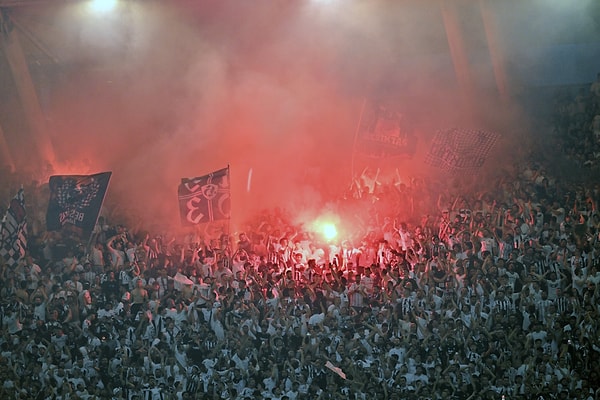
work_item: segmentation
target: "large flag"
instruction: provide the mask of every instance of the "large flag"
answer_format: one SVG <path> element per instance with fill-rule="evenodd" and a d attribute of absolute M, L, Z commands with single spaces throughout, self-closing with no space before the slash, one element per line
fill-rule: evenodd
<path fill-rule="evenodd" d="M 483 130 L 463 129 L 454 128 L 446 130 L 439 130 L 433 140 L 426 161 L 429 164 L 448 171 L 473 172 L 484 164 L 489 152 L 500 136 L 496 133 Z"/>
<path fill-rule="evenodd" d="M 229 166 L 206 175 L 201 176 L 194 178 L 183 178 L 178 188 L 178 196 L 181 222 L 183 226 L 188 226 L 228 219 L 230 218 L 230 199 Z"/>
<path fill-rule="evenodd" d="M 2 220 L 0 231 L 0 255 L 9 266 L 16 264 L 25 254 L 27 247 L 27 226 L 26 213 L 24 201 L 24 190 L 21 188 L 11 202 Z"/>
<path fill-rule="evenodd" d="M 362 111 L 356 137 L 355 150 L 358 155 L 373 158 L 382 158 L 395 157 L 414 153 L 416 146 L 416 137 L 408 131 L 404 115 L 394 107 L 385 105 L 383 103 L 372 101 L 365 101 Z"/>
<path fill-rule="evenodd" d="M 101 209 L 112 172 L 104 172 L 92 175 L 59 175 L 50 177 L 49 183 L 50 195 L 46 219 L 48 231 L 61 231 L 85 240 L 89 238 L 94 228 Z"/>

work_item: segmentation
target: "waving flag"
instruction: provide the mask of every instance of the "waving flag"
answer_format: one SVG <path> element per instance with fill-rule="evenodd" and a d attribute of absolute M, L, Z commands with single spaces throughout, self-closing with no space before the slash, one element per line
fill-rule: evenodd
<path fill-rule="evenodd" d="M 92 175 L 65 175 L 51 176 L 49 182 L 50 196 L 47 213 L 47 230 L 52 231 L 62 231 L 84 239 L 89 238 L 97 221 L 109 183 L 111 172 L 105 172 Z"/>
<path fill-rule="evenodd" d="M 229 167 L 215 171 L 209 174 L 194 178 L 183 178 L 178 189 L 178 195 L 181 221 L 184 226 L 194 225 L 221 220 L 229 219 L 230 215 L 230 198 Z"/>
<path fill-rule="evenodd" d="M 6 213 L 2 220 L 0 231 L 0 255 L 9 266 L 16 264 L 25 254 L 27 247 L 27 228 L 26 213 L 24 201 L 24 192 L 21 188 L 12 200 Z"/>
<path fill-rule="evenodd" d="M 496 142 L 499 136 L 497 133 L 481 130 L 460 129 L 455 128 L 451 129 L 438 131 L 432 142 L 426 161 L 430 165 L 436 166 L 449 171 L 455 171 L 472 172 L 479 168 L 484 164 L 489 152 Z"/>
<path fill-rule="evenodd" d="M 385 158 L 394 157 L 411 154 L 414 152 L 416 144 L 416 137 L 408 132 L 404 119 L 404 115 L 395 108 L 373 101 L 365 101 L 361 114 L 360 120 L 356 136 L 355 151 L 361 156 L 373 158 Z"/>

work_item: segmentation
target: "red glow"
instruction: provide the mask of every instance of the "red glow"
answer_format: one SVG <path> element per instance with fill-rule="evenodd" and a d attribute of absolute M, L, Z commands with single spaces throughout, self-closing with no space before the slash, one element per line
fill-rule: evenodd
<path fill-rule="evenodd" d="M 448 45 L 444 27 L 414 19 L 434 15 L 439 18 L 439 6 L 424 1 L 406 8 L 402 2 L 344 2 L 344 13 L 339 13 L 340 1 L 278 2 L 277 8 L 268 2 L 153 2 L 136 7 L 130 4 L 115 14 L 107 14 L 111 21 L 84 19 L 69 7 L 47 14 L 47 21 L 60 21 L 45 42 L 50 52 L 76 68 L 67 68 L 65 78 L 55 79 L 51 70 L 42 98 L 49 135 L 56 154 L 49 167 L 36 173 L 36 180 L 43 183 L 53 174 L 85 174 L 114 171 L 106 199 L 106 213 L 114 223 L 123 214 L 130 217 L 124 224 L 151 224 L 175 231 L 181 228 L 175 195 L 180 178 L 202 175 L 231 164 L 232 231 L 242 230 L 246 222 L 265 209 L 284 208 L 294 220 L 324 242 L 338 242 L 368 230 L 377 222 L 369 210 L 375 201 L 380 215 L 394 215 L 399 221 L 408 219 L 425 208 L 428 198 L 410 196 L 414 183 L 426 182 L 428 177 L 440 178 L 439 169 L 425 163 L 430 138 L 440 126 L 472 126 L 471 118 L 479 113 L 453 106 L 457 96 L 453 69 L 440 69 L 438 51 Z M 412 137 L 415 153 L 386 157 L 355 151 L 361 108 L 367 101 L 400 112 Z M 16 169 L 34 168 L 30 135 L 11 133 L 7 128 L 20 126 L 18 121 L 3 124 Z M 15 7 L 19 19 L 39 32 L 46 24 L 36 7 Z M 392 189 L 391 195 L 364 194 L 364 186 L 375 192 L 375 180 Z M 397 54 L 408 54 L 410 60 L 393 60 L 380 50 L 398 46 Z M 494 119 L 507 126 L 511 121 L 498 113 L 498 107 L 489 107 Z M 95 30 L 108 21 L 111 29 Z M 426 26 L 426 34 L 413 30 Z M 382 121 L 384 132 L 393 130 Z M 10 110 L 2 115 L 22 115 Z M 469 117 L 468 124 L 463 123 L 463 113 Z M 361 186 L 351 193 L 349 186 Z"/>

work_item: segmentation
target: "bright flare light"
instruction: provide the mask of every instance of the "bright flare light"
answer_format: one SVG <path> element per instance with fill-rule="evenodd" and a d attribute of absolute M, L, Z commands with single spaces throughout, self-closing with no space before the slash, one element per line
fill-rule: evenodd
<path fill-rule="evenodd" d="M 92 0 L 90 4 L 90 8 L 93 12 L 98 13 L 104 13 L 109 12 L 115 8 L 117 4 L 117 0 Z"/>
<path fill-rule="evenodd" d="M 322 226 L 322 232 L 324 236 L 327 240 L 331 240 L 335 238 L 337 235 L 337 230 L 334 224 L 330 223 L 324 223 Z"/>

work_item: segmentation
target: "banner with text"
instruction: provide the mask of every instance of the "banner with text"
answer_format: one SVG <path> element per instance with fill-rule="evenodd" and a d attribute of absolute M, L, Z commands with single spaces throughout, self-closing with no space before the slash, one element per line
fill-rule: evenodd
<path fill-rule="evenodd" d="M 409 155 L 414 153 L 416 146 L 416 138 L 409 131 L 404 115 L 393 107 L 372 101 L 367 101 L 364 106 L 362 111 L 355 144 L 357 155 L 365 157 L 376 158 L 385 158 Z"/>
<path fill-rule="evenodd" d="M 89 238 L 94 228 L 103 203 L 112 172 L 104 172 L 91 175 L 60 175 L 50 177 L 49 184 L 50 196 L 46 219 L 48 231 L 58 231 L 84 239 Z"/>

